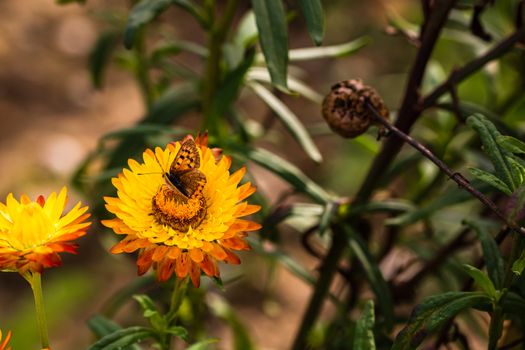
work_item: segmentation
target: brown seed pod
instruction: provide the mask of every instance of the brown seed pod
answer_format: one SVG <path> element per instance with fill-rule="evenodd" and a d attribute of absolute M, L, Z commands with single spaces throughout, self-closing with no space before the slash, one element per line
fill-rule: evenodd
<path fill-rule="evenodd" d="M 366 100 L 371 103 L 383 118 L 389 120 L 389 112 L 383 101 L 375 89 L 362 83 L 360 79 L 350 79 L 338 83 L 332 86 L 330 93 L 323 99 L 322 112 L 323 116 L 333 131 L 346 138 L 354 138 L 364 133 L 374 121 L 372 113 L 366 106 Z M 379 135 L 383 135 L 383 126 L 380 127 Z"/>

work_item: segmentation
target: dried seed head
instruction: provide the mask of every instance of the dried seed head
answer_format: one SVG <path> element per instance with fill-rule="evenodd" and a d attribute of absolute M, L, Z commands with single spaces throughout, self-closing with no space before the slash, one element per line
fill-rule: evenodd
<path fill-rule="evenodd" d="M 375 89 L 363 84 L 361 80 L 357 79 L 352 79 L 339 82 L 332 86 L 330 93 L 326 96 L 323 102 L 322 109 L 323 116 L 333 131 L 346 138 L 353 138 L 358 136 L 365 132 L 373 122 L 374 119 L 372 113 L 366 106 L 366 100 L 372 104 L 382 117 L 388 120 L 389 116 L 389 112 L 383 101 Z M 382 128 L 380 125 L 380 136 L 382 133 Z"/>

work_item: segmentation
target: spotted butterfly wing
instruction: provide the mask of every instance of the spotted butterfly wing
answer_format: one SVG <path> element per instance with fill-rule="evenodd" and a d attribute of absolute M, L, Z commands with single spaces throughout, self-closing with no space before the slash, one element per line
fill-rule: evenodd
<path fill-rule="evenodd" d="M 178 175 L 184 173 L 193 169 L 198 169 L 200 166 L 200 158 L 197 147 L 194 140 L 189 138 L 181 144 L 181 147 L 176 156 L 170 167 L 170 172 Z"/>
<path fill-rule="evenodd" d="M 200 156 L 194 140 L 190 138 L 183 142 L 180 149 L 170 167 L 169 173 L 166 173 L 165 176 L 169 183 L 175 189 L 185 197 L 188 198 L 200 195 L 206 182 L 206 178 L 204 174 L 197 169 L 200 167 Z"/>

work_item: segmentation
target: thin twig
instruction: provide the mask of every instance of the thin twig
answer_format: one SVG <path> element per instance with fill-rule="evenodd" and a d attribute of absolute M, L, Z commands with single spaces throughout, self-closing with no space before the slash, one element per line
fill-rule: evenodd
<path fill-rule="evenodd" d="M 489 62 L 500 57 L 501 56 L 512 49 L 516 44 L 525 38 L 525 26 L 518 29 L 512 34 L 481 56 L 471 61 L 462 67 L 451 72 L 451 73 L 447 80 L 437 87 L 423 99 L 421 104 L 423 109 L 431 107 L 437 102 L 440 97 L 450 90 L 450 85 L 456 85 L 480 69 Z"/>
<path fill-rule="evenodd" d="M 375 121 L 383 125 L 388 130 L 420 152 L 424 156 L 432 162 L 451 179 L 464 189 L 470 193 L 486 206 L 511 229 L 524 236 L 525 236 L 525 229 L 514 222 L 509 221 L 505 215 L 500 210 L 495 203 L 482 193 L 470 185 L 469 181 L 461 174 L 452 170 L 442 161 L 438 158 L 428 149 L 420 143 L 408 135 L 403 132 L 395 126 L 391 124 L 381 116 L 371 103 L 367 102 L 366 104 L 369 110 L 371 111 Z"/>

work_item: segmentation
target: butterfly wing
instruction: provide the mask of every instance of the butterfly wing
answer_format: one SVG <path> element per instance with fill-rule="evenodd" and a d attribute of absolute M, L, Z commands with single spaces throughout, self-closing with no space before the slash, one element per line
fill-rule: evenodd
<path fill-rule="evenodd" d="M 187 192 L 189 197 L 196 197 L 201 195 L 205 184 L 206 184 L 206 177 L 203 173 L 196 169 L 191 170 L 179 176 L 180 181 Z"/>
<path fill-rule="evenodd" d="M 170 167 L 170 173 L 179 175 L 200 167 L 200 158 L 197 147 L 193 139 L 189 138 L 182 143 L 181 147 L 176 156 Z"/>

